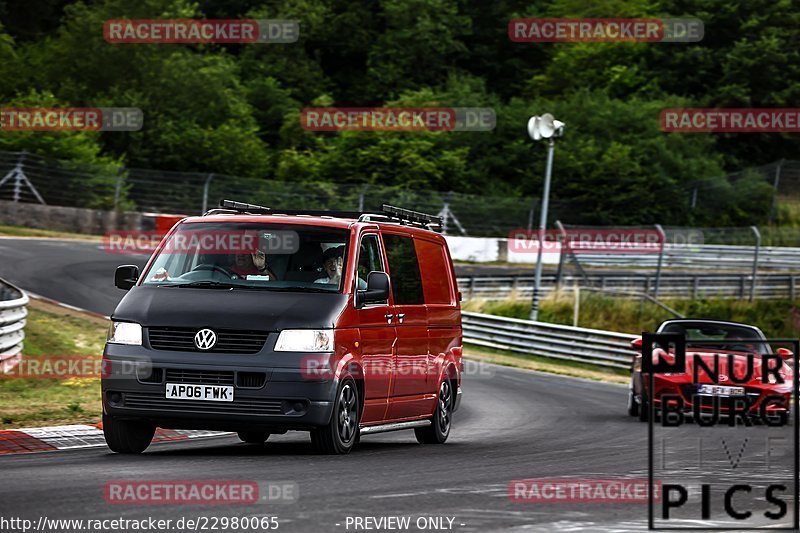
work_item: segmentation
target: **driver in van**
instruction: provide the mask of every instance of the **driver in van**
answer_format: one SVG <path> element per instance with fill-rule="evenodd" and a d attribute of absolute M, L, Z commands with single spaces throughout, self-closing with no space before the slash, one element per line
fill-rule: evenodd
<path fill-rule="evenodd" d="M 248 275 L 269 276 L 270 280 L 277 279 L 274 273 L 266 263 L 266 255 L 262 250 L 257 250 L 253 253 L 243 253 L 235 254 L 234 258 L 234 262 L 230 270 L 239 276 L 245 279 Z"/>

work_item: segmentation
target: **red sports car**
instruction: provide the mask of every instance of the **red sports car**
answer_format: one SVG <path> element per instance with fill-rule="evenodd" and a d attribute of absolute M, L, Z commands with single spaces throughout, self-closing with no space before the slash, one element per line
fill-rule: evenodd
<path fill-rule="evenodd" d="M 793 352 L 781 346 L 774 352 L 760 329 L 752 325 L 714 320 L 676 319 L 665 321 L 659 327 L 656 333 L 670 333 L 682 335 L 686 342 L 686 363 L 680 371 L 654 374 L 653 391 L 649 391 L 649 374 L 642 371 L 642 338 L 635 339 L 632 344 L 638 353 L 633 362 L 627 410 L 630 416 L 638 416 L 643 422 L 649 418 L 651 400 L 657 413 L 661 410 L 663 401 L 674 402 L 668 410 L 705 415 L 717 413 L 720 417 L 730 416 L 736 410 L 746 413 L 749 418 L 763 419 L 776 416 L 787 417 L 791 403 L 793 383 Z M 655 364 L 659 361 L 674 362 L 676 357 L 672 349 L 654 345 L 652 355 Z M 761 371 L 766 364 L 769 371 Z M 718 379 L 711 379 L 715 373 Z"/>

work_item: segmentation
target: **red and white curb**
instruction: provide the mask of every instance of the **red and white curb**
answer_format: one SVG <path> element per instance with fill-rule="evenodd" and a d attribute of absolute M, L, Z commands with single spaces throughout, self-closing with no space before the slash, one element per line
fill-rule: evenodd
<path fill-rule="evenodd" d="M 106 446 L 101 424 L 95 425 L 71 425 L 7 430 L 0 430 L 0 454 L 26 453 L 84 448 L 102 447 Z M 232 434 L 227 432 L 192 430 L 173 430 L 158 428 L 152 442 L 181 441 L 191 439 L 224 436 Z"/>

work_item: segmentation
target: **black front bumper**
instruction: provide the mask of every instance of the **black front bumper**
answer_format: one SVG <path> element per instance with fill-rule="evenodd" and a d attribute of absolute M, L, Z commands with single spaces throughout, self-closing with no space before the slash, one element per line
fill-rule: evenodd
<path fill-rule="evenodd" d="M 104 355 L 105 361 L 102 382 L 103 413 L 116 418 L 146 420 L 162 428 L 179 429 L 204 429 L 226 431 L 260 430 L 278 432 L 294 429 L 306 430 L 325 425 L 330 421 L 337 384 L 334 380 L 310 379 L 301 373 L 300 366 L 270 366 L 263 356 L 230 356 L 223 354 L 195 354 L 164 352 L 157 354 L 140 346 L 107 345 Z M 224 385 L 233 387 L 233 401 L 227 402 L 197 400 L 167 399 L 166 394 L 167 381 L 198 385 Z M 241 383 L 240 374 L 263 375 L 263 382 L 259 384 Z M 285 363 L 281 355 L 272 358 Z"/>

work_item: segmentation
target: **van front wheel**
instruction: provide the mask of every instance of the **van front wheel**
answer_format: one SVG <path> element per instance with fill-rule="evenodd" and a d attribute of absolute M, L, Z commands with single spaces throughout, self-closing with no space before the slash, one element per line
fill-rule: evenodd
<path fill-rule="evenodd" d="M 326 454 L 346 454 L 350 452 L 358 440 L 360 415 L 359 408 L 358 390 L 355 381 L 349 377 L 342 380 L 337 390 L 336 399 L 334 403 L 331 419 L 328 425 L 311 431 L 312 446 L 319 452 Z"/>
<path fill-rule="evenodd" d="M 144 451 L 150 444 L 155 432 L 155 426 L 147 422 L 141 421 L 119 420 L 104 414 L 102 418 L 103 422 L 103 430 L 105 439 L 108 446 L 113 452 L 125 454 L 138 454 Z"/>
<path fill-rule="evenodd" d="M 418 442 L 422 444 L 442 444 L 448 439 L 452 421 L 453 394 L 450 380 L 444 380 L 440 386 L 436 409 L 430 426 L 415 429 L 415 435 Z"/>

